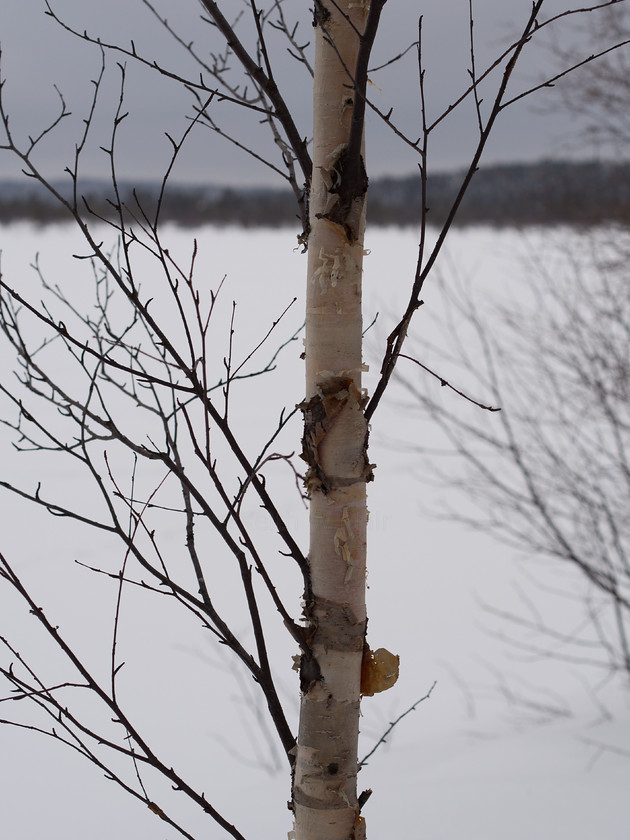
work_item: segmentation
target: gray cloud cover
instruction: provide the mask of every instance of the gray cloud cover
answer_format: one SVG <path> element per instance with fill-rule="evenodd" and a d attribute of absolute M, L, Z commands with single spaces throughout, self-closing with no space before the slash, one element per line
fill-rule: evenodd
<path fill-rule="evenodd" d="M 48 176 L 59 174 L 72 159 L 73 148 L 81 132 L 101 62 L 98 48 L 67 33 L 45 11 L 43 0 L 5 0 L 0 7 L 0 27 L 5 98 L 14 132 L 23 139 L 37 134 L 54 117 L 59 102 L 54 85 L 62 92 L 73 115 L 39 149 L 37 161 Z M 435 118 L 465 89 L 469 81 L 470 53 L 469 0 L 443 0 L 420 3 L 407 0 L 388 0 L 373 58 L 376 65 L 399 53 L 417 39 L 419 14 L 423 15 L 425 89 L 430 119 Z M 128 60 L 124 108 L 131 113 L 119 134 L 117 159 L 121 175 L 156 179 L 167 165 L 171 148 L 164 133 L 180 136 L 192 111 L 190 96 L 177 85 Z M 169 37 L 143 0 L 111 0 L 106 4 L 85 0 L 51 0 L 55 13 L 72 27 L 129 49 L 132 39 L 139 53 L 175 71 L 195 73 L 186 52 Z M 563 157 L 586 151 L 579 141 L 580 128 L 557 106 L 558 98 L 551 89 L 514 105 L 501 115 L 484 159 L 491 162 Z M 189 142 L 188 154 L 174 172 L 177 180 L 228 183 L 274 183 L 273 173 L 210 131 L 198 129 Z M 372 99 L 385 111 L 393 107 L 393 120 L 413 138 L 421 131 L 416 50 L 410 50 L 399 63 L 373 74 Z M 477 69 L 482 69 L 516 38 L 531 9 L 531 0 L 476 0 L 474 11 Z M 476 118 L 470 103 L 463 106 L 435 133 L 429 148 L 432 169 L 462 167 L 469 159 L 476 137 Z M 108 52 L 106 72 L 91 144 L 85 156 L 85 175 L 106 173 L 108 159 L 98 147 L 110 145 L 111 122 L 119 97 L 121 73 L 116 61 L 126 61 L 123 55 Z M 371 174 L 399 174 L 415 171 L 417 156 L 399 143 L 378 118 L 369 121 L 367 153 Z M 215 31 L 200 19 L 203 9 L 196 0 L 172 4 L 156 0 L 157 8 L 167 14 L 173 27 L 202 54 L 222 49 Z M 310 79 L 302 67 L 289 58 L 282 43 L 276 57 L 278 79 L 305 135 L 310 133 Z M 258 117 L 225 103 L 215 103 L 212 114 L 244 143 L 253 142 L 264 157 L 278 153 L 258 125 Z M 523 65 L 512 89 L 514 95 L 539 80 L 552 69 L 555 31 L 550 38 L 528 45 Z M 308 4 L 302 2 L 300 33 L 304 42 L 311 37 Z M 0 157 L 0 175 L 15 174 L 17 163 L 4 153 Z M 545 3 L 546 17 L 568 6 L 555 0 Z M 223 7 L 233 14 L 247 6 L 240 0 L 229 0 Z M 500 78 L 495 72 L 485 93 L 488 102 Z M 571 35 L 565 25 L 559 28 L 567 39 Z"/>

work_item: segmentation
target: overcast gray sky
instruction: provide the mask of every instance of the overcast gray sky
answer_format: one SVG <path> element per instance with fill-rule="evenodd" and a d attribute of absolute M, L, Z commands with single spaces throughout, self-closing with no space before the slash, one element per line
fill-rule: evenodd
<path fill-rule="evenodd" d="M 0 25 L 5 102 L 17 137 L 36 136 L 54 115 L 59 103 L 54 84 L 63 92 L 73 116 L 40 145 L 36 160 L 48 176 L 57 174 L 70 162 L 89 106 L 101 60 L 99 49 L 67 33 L 45 12 L 44 0 L 1 0 Z M 378 64 L 404 49 L 417 38 L 418 16 L 423 15 L 425 83 L 430 119 L 438 115 L 467 85 L 470 60 L 468 0 L 388 0 L 373 57 Z M 117 160 L 121 176 L 159 178 L 168 161 L 171 148 L 163 133 L 180 136 L 192 111 L 190 94 L 168 81 L 128 60 L 125 110 L 131 111 L 119 134 Z M 580 126 L 562 110 L 556 91 L 549 90 L 516 104 L 501 115 L 486 153 L 485 162 L 530 160 L 588 153 L 580 139 Z M 68 25 L 128 48 L 132 39 L 142 55 L 174 70 L 197 73 L 183 49 L 169 37 L 142 0 L 51 0 L 54 9 Z M 272 171 L 248 158 L 208 130 L 196 130 L 174 174 L 179 180 L 227 183 L 275 183 Z M 531 10 L 531 0 L 474 0 L 477 70 L 483 69 L 518 33 Z M 394 106 L 393 121 L 416 139 L 420 124 L 417 60 L 414 50 L 393 67 L 373 74 L 372 98 L 384 111 Z M 434 171 L 465 166 L 476 139 L 476 119 L 470 107 L 464 106 L 432 137 L 429 160 Z M 125 57 L 110 53 L 92 139 L 85 156 L 83 173 L 89 175 L 107 172 L 107 159 L 98 146 L 109 145 L 112 117 L 118 100 L 121 74 L 116 62 Z M 418 160 L 377 120 L 369 121 L 367 162 L 372 175 L 413 173 Z M 222 49 L 215 32 L 199 19 L 203 9 L 197 0 L 154 0 L 185 41 L 193 40 L 200 54 Z M 283 45 L 274 55 L 278 78 L 303 133 L 310 134 L 310 79 L 301 66 L 288 59 Z M 256 117 L 225 104 L 216 104 L 213 111 L 219 123 L 233 130 L 241 142 L 251 142 L 264 156 L 275 153 Z M 512 90 L 516 93 L 538 79 L 553 65 L 553 45 L 558 38 L 570 39 L 566 26 L 551 33 L 551 42 L 528 45 L 523 66 Z M 298 37 L 307 42 L 312 36 L 308 0 L 286 0 L 287 16 L 292 7 L 302 11 Z M 546 0 L 546 15 L 582 4 L 574 0 Z M 0 175 L 16 173 L 16 163 L 0 152 Z M 222 7 L 231 14 L 248 5 L 241 0 L 226 0 Z M 492 87 L 484 93 L 489 102 Z M 491 82 L 496 89 L 498 75 Z"/>

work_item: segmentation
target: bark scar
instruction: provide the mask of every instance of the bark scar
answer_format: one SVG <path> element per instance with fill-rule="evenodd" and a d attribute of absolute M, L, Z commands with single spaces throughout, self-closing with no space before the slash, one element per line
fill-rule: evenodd
<path fill-rule="evenodd" d="M 304 653 L 299 657 L 299 667 L 300 689 L 303 694 L 308 693 L 316 683 L 322 680 L 321 670 L 318 662 L 310 650 L 308 654 Z"/>
<path fill-rule="evenodd" d="M 316 218 L 323 219 L 343 230 L 348 243 L 352 243 L 358 240 L 358 236 L 356 227 L 358 219 L 353 217 L 353 209 L 357 200 L 362 200 L 368 188 L 368 179 L 363 158 L 360 154 L 357 161 L 350 159 L 350 154 L 346 146 L 342 146 L 329 170 L 322 171 L 328 194 L 328 199 L 324 213 L 316 214 Z"/>
<path fill-rule="evenodd" d="M 304 482 L 309 494 L 318 489 L 326 494 L 333 488 L 321 465 L 319 457 L 319 446 L 347 403 L 352 390 L 358 392 L 351 377 L 334 376 L 319 384 L 319 393 L 297 406 L 303 411 L 305 424 L 302 442 L 303 446 L 301 457 L 310 465 L 304 480 Z"/>

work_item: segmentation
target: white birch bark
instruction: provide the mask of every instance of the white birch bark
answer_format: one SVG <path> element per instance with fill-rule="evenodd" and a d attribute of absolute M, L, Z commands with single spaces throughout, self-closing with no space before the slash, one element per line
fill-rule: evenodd
<path fill-rule="evenodd" d="M 309 463 L 311 592 L 304 607 L 315 665 L 302 662 L 302 694 L 293 794 L 295 840 L 349 840 L 365 833 L 358 809 L 356 785 L 361 666 L 366 627 L 365 590 L 366 536 L 366 481 L 372 476 L 366 453 L 367 425 L 363 415 L 361 279 L 362 272 L 365 194 L 356 197 L 341 220 L 335 210 L 339 200 L 335 191 L 340 175 L 335 166 L 349 139 L 353 92 L 348 72 L 354 71 L 359 43 L 358 34 L 343 16 L 344 12 L 359 32 L 364 28 L 368 3 L 337 0 L 337 8 L 325 2 L 317 5 L 314 111 L 313 174 L 311 192 L 306 327 L 305 455 Z"/>

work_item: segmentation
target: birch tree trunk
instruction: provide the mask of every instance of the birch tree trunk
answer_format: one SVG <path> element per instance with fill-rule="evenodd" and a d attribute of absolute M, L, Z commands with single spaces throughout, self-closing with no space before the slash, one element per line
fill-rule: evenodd
<path fill-rule="evenodd" d="M 361 673 L 366 628 L 365 581 L 367 508 L 366 483 L 372 476 L 367 457 L 367 424 L 363 413 L 361 288 L 367 180 L 363 166 L 363 137 L 354 161 L 347 159 L 354 101 L 352 80 L 369 3 L 340 1 L 335 4 L 315 3 L 316 51 L 315 62 L 313 172 L 310 203 L 310 222 L 306 325 L 306 383 L 304 455 L 309 464 L 307 482 L 310 495 L 310 592 L 306 593 L 305 613 L 312 657 L 301 657 L 301 707 L 293 792 L 296 840 L 348 840 L 365 833 L 357 801 L 357 752 Z M 346 178 L 354 167 L 353 184 Z"/>

